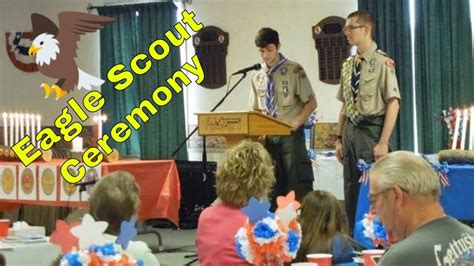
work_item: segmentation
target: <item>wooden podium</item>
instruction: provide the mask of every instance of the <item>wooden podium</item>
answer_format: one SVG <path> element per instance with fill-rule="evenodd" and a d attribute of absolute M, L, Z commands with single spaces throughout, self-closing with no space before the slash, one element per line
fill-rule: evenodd
<path fill-rule="evenodd" d="M 248 138 L 256 139 L 260 136 L 265 135 L 291 135 L 291 126 L 288 124 L 256 111 L 235 111 L 233 112 L 218 112 L 198 113 L 198 135 L 203 136 L 225 136 L 228 146 L 236 145 L 241 139 Z"/>

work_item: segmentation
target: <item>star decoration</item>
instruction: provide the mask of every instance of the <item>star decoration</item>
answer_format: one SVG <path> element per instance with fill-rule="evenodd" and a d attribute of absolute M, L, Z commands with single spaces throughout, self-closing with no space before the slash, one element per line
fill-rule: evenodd
<path fill-rule="evenodd" d="M 96 222 L 93 217 L 89 214 L 85 214 L 85 216 L 83 217 L 81 225 L 76 226 L 71 229 L 71 233 L 75 236 L 79 238 L 79 247 L 82 249 L 86 249 L 92 245 L 101 245 L 106 243 L 108 241 L 104 238 L 103 233 L 108 226 L 108 222 L 100 221 Z"/>
<path fill-rule="evenodd" d="M 268 211 L 270 207 L 270 203 L 266 202 L 264 202 L 260 203 L 255 197 L 251 197 L 247 206 L 243 208 L 241 208 L 241 212 L 248 216 L 250 224 L 251 223 L 252 224 L 268 216 Z"/>
<path fill-rule="evenodd" d="M 285 208 L 291 203 L 293 203 L 294 209 L 296 210 L 300 208 L 300 204 L 299 202 L 295 200 L 295 193 L 294 191 L 290 191 L 286 196 L 278 196 L 277 199 L 277 206 L 278 206 L 277 210 Z"/>
<path fill-rule="evenodd" d="M 136 219 L 132 217 L 130 221 L 122 221 L 120 228 L 120 233 L 117 238 L 116 243 L 121 245 L 124 250 L 126 250 L 130 241 L 137 235 L 137 231 L 135 227 L 136 221 Z"/>
<path fill-rule="evenodd" d="M 50 242 L 59 246 L 60 246 L 61 250 L 63 254 L 69 252 L 73 247 L 77 247 L 78 245 L 78 238 L 71 233 L 71 228 L 76 225 L 74 224 L 70 225 L 64 221 L 62 220 L 57 220 L 55 230 L 50 237 Z"/>
<path fill-rule="evenodd" d="M 294 219 L 297 217 L 297 213 L 295 208 L 293 207 L 294 203 L 290 203 L 290 204 L 285 207 L 286 208 L 278 209 L 276 212 L 277 215 L 284 224 L 287 225 Z"/>

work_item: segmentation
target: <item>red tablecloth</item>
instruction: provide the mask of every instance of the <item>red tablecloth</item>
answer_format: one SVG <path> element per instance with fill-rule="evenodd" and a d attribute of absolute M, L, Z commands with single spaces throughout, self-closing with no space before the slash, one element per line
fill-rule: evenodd
<path fill-rule="evenodd" d="M 179 177 L 175 162 L 171 160 L 158 160 L 148 161 L 135 160 L 131 161 L 120 161 L 113 163 L 102 163 L 102 175 L 119 170 L 130 172 L 135 178 L 140 188 L 140 196 L 141 204 L 138 215 L 140 220 L 154 219 L 159 218 L 167 218 L 178 226 L 178 217 L 181 195 Z M 57 201 L 53 201 L 0 199 L 0 210 L 10 209 L 21 204 L 76 207 L 81 206 L 87 206 L 87 202 L 59 201 L 59 197 Z M 47 163 L 60 166 L 64 161 L 55 160 Z M 4 162 L 10 166 L 13 162 Z M 22 163 L 18 162 L 16 164 L 20 165 Z"/>

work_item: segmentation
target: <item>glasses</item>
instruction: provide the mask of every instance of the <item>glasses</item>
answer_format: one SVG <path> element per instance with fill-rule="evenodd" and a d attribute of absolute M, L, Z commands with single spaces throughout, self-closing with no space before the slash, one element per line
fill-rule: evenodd
<path fill-rule="evenodd" d="M 368 195 L 369 199 L 370 205 L 373 205 L 374 204 L 377 197 L 378 196 L 390 190 L 391 189 L 393 188 L 391 187 L 388 188 L 373 194 L 370 194 Z"/>
<path fill-rule="evenodd" d="M 366 27 L 366 25 L 356 25 L 358 26 L 352 25 L 348 25 L 350 26 L 344 26 L 343 29 L 344 33 L 346 33 L 350 31 L 352 31 L 356 29 Z"/>

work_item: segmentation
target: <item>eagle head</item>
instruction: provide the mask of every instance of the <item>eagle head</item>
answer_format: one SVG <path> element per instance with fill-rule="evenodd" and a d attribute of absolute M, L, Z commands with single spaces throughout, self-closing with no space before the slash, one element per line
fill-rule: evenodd
<path fill-rule="evenodd" d="M 33 41 L 31 46 L 28 52 L 30 56 L 36 55 L 36 63 L 41 66 L 41 65 L 45 64 L 49 65 L 51 62 L 51 60 L 55 60 L 60 51 L 59 47 L 59 43 L 53 34 L 43 33 L 36 37 Z"/>

